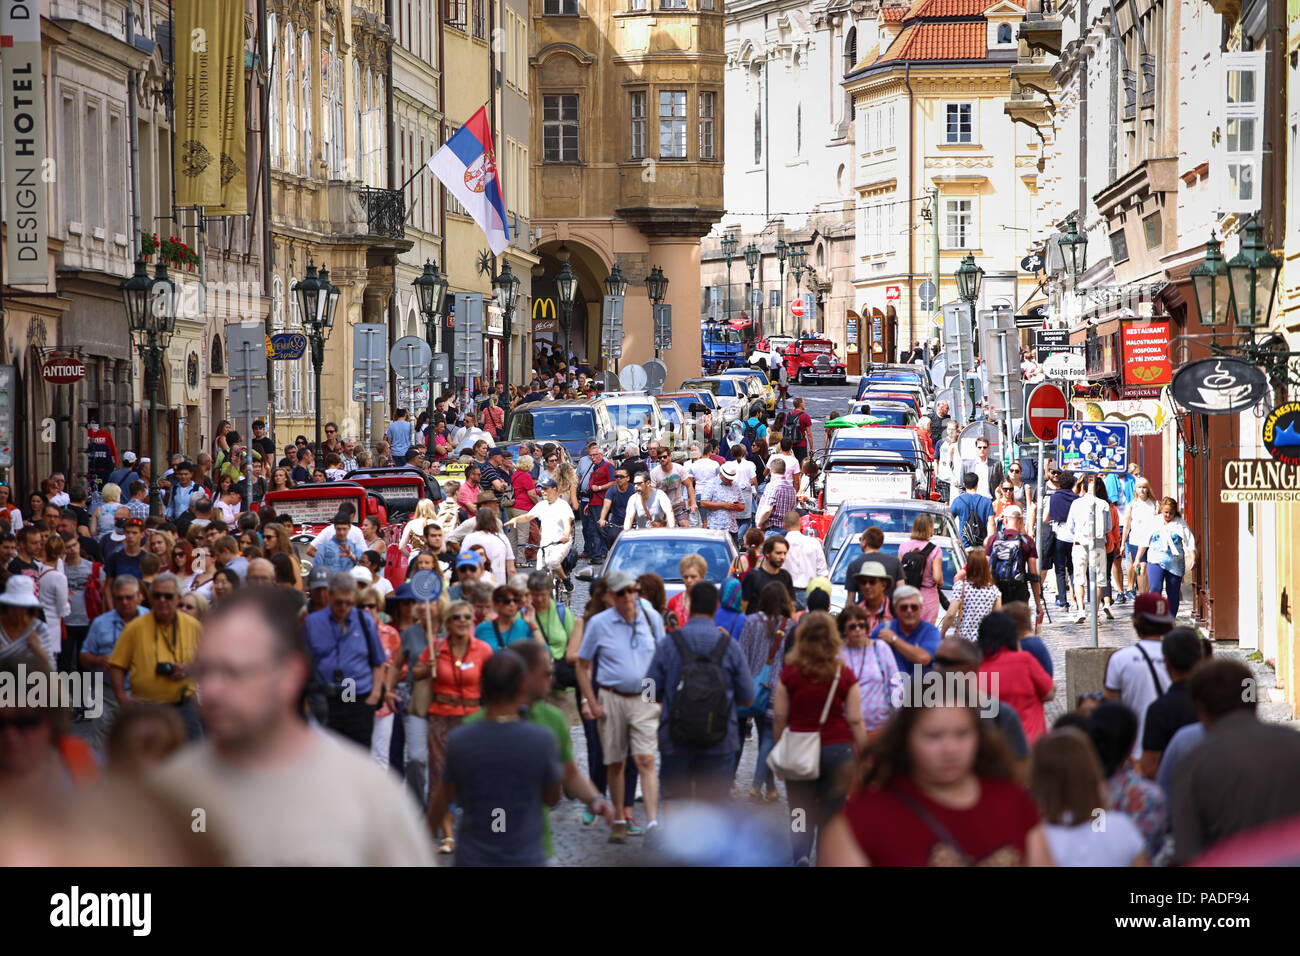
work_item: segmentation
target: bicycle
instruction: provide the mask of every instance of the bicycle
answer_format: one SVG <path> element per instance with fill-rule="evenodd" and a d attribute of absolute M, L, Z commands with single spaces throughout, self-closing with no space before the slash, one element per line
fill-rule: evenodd
<path fill-rule="evenodd" d="M 557 606 L 561 604 L 568 605 L 569 591 L 563 584 L 563 579 L 557 574 L 548 569 L 545 560 L 545 550 L 565 543 L 560 541 L 553 541 L 548 543 L 537 545 L 537 553 L 535 565 L 536 570 L 547 570 L 552 580 L 552 600 Z"/>

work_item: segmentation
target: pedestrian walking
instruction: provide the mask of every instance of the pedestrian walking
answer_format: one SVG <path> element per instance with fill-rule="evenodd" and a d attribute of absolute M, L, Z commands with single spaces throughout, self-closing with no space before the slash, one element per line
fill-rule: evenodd
<path fill-rule="evenodd" d="M 1051 677 L 1032 654 L 1019 648 L 1016 625 L 1010 617 L 1000 612 L 990 612 L 980 622 L 976 637 L 983 656 L 978 673 L 986 676 L 990 687 L 996 679 L 998 699 L 1016 710 L 1030 746 L 1047 731 L 1043 704 L 1055 697 L 1055 686 Z"/>
<path fill-rule="evenodd" d="M 908 585 L 919 590 L 922 598 L 924 620 L 933 624 L 939 620 L 939 612 L 942 601 L 940 592 L 945 586 L 943 567 L 943 551 L 933 541 L 935 530 L 933 519 L 929 514 L 922 512 L 913 521 L 910 539 L 900 543 L 897 554 L 904 582 Z"/>
<path fill-rule="evenodd" d="M 980 623 L 991 611 L 1001 610 L 1002 599 L 1000 589 L 994 584 L 987 556 L 981 548 L 972 548 L 967 553 L 967 564 L 954 583 L 953 600 L 939 626 L 940 635 L 946 635 L 950 626 L 955 625 L 956 635 L 967 640 L 977 641 Z"/>
<path fill-rule="evenodd" d="M 1161 498 L 1159 517 L 1151 522 L 1149 539 L 1146 546 L 1139 551 L 1138 561 L 1146 563 L 1150 590 L 1155 593 L 1164 593 L 1168 600 L 1171 615 L 1177 616 L 1184 577 L 1194 569 L 1197 557 L 1195 537 L 1181 515 L 1177 501 L 1170 497 Z"/>

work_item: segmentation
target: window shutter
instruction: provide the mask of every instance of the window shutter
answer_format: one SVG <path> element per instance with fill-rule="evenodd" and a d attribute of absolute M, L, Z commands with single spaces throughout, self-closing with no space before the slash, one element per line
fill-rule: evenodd
<path fill-rule="evenodd" d="M 1252 213 L 1258 210 L 1260 203 L 1260 174 L 1262 163 L 1263 108 L 1265 69 L 1264 51 L 1223 53 L 1216 109 L 1220 110 L 1219 136 L 1213 152 L 1211 174 L 1221 185 L 1220 192 L 1220 212 Z"/>

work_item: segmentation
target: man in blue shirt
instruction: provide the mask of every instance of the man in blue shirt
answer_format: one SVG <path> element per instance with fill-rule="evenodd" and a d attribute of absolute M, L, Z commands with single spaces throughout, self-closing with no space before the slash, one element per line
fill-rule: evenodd
<path fill-rule="evenodd" d="M 193 465 L 187 461 L 183 461 L 175 467 L 174 476 L 165 511 L 165 515 L 175 523 L 182 513 L 188 510 L 191 498 L 198 487 L 193 480 Z"/>
<path fill-rule="evenodd" d="M 349 573 L 339 572 L 330 579 L 329 606 L 306 616 L 304 623 L 305 639 L 313 658 L 316 681 L 322 686 L 327 705 L 326 726 L 365 747 L 370 748 L 375 710 L 392 690 L 384 685 L 387 672 L 387 656 L 379 640 L 377 629 L 368 616 L 355 608 L 357 583 Z"/>
<path fill-rule="evenodd" d="M 99 615 L 91 622 L 80 653 L 80 664 L 96 684 L 96 692 L 102 701 L 102 712 L 86 724 L 87 743 L 98 752 L 103 752 L 109 731 L 116 717 L 119 706 L 110 681 L 106 677 L 108 662 L 126 622 L 146 613 L 141 603 L 140 579 L 129 574 L 124 574 L 112 580 L 112 593 L 113 609 Z M 129 675 L 125 684 L 129 692 Z"/>
<path fill-rule="evenodd" d="M 583 718 L 597 721 L 613 804 L 618 815 L 608 840 L 614 843 L 625 843 L 629 830 L 624 794 L 624 766 L 630 751 L 641 779 L 647 817 L 646 831 L 657 826 L 658 784 L 655 767 L 659 714 L 647 677 L 663 627 L 661 615 L 641 603 L 636 579 L 628 572 L 616 571 L 605 578 L 615 606 L 590 618 L 578 656 L 577 672 Z M 599 653 L 600 686 L 593 686 L 593 662 Z"/>
<path fill-rule="evenodd" d="M 877 625 L 870 637 L 884 640 L 892 649 L 900 672 L 910 677 L 915 674 L 914 668 L 923 672 L 932 669 L 934 655 L 941 641 L 941 635 L 936 625 L 922 619 L 922 598 L 919 590 L 908 585 L 900 585 L 894 588 L 892 604 L 895 620 Z"/>
<path fill-rule="evenodd" d="M 347 539 L 352 526 L 350 513 L 341 509 L 333 520 L 335 535 L 321 544 L 314 556 L 314 563 L 334 572 L 348 572 L 357 564 L 357 556 L 354 552 L 354 548 Z"/>
<path fill-rule="evenodd" d="M 659 644 L 646 675 L 652 686 L 655 698 L 664 704 L 657 737 L 662 759 L 662 782 L 665 796 L 689 800 L 693 794 L 701 799 L 722 800 L 728 793 L 735 770 L 735 755 L 740 746 L 736 706 L 752 703 L 754 690 L 752 676 L 738 643 L 716 625 L 714 618 L 718 605 L 718 590 L 711 582 L 703 581 L 691 588 L 689 597 L 690 617 L 686 625 Z M 729 680 L 727 730 L 717 743 L 706 746 L 693 746 L 673 740 L 671 718 L 675 696 L 685 663 L 684 653 L 713 658 L 721 667 Z"/>
<path fill-rule="evenodd" d="M 979 478 L 974 472 L 968 471 L 963 476 L 964 492 L 955 498 L 950 506 L 950 511 L 968 547 L 979 547 L 996 529 L 992 500 L 976 492 Z M 966 539 L 965 531 L 967 522 L 972 516 L 981 523 L 982 532 L 974 543 Z"/>
<path fill-rule="evenodd" d="M 394 461 L 401 461 L 405 455 L 411 444 L 412 432 L 412 424 L 409 420 L 407 410 L 403 408 L 396 409 L 394 420 L 385 431 L 385 438 L 390 444 L 390 453 Z"/>

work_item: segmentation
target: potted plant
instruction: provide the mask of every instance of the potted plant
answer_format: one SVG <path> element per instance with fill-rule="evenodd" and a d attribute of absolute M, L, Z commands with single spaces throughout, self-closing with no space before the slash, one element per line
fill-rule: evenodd
<path fill-rule="evenodd" d="M 142 235 L 141 250 L 141 256 L 145 262 L 150 262 L 153 256 L 157 251 L 159 246 L 159 242 L 157 233 Z"/>

